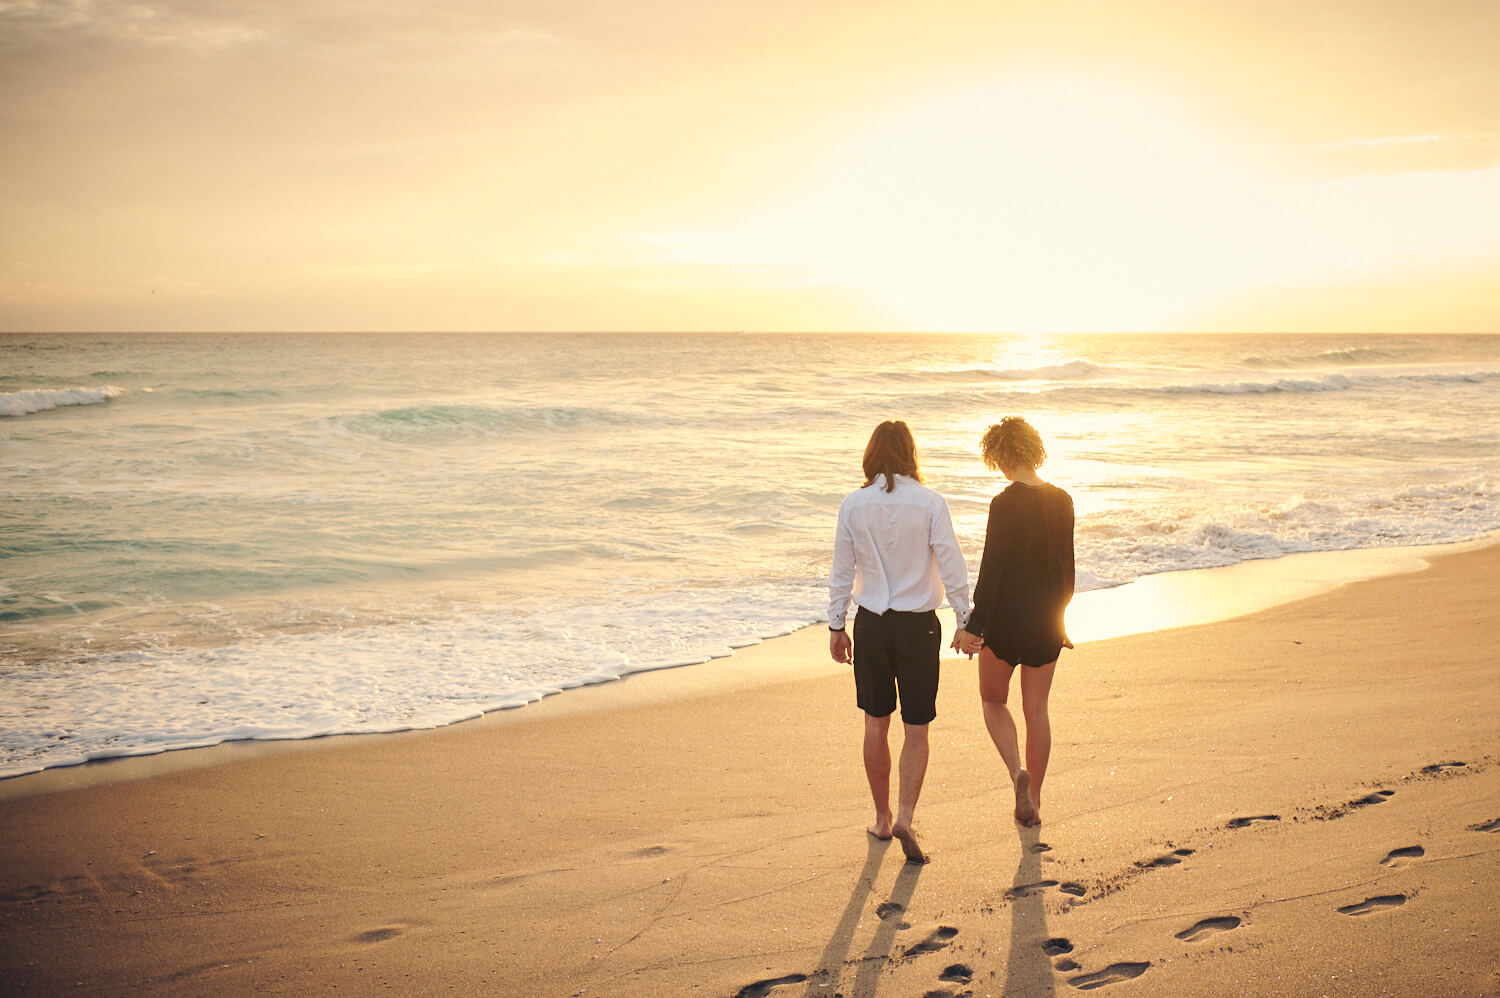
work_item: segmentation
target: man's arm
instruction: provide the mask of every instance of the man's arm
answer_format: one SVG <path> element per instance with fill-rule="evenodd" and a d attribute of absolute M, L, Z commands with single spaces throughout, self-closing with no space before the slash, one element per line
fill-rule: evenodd
<path fill-rule="evenodd" d="M 966 564 L 953 527 L 948 506 L 941 496 L 937 496 L 930 527 L 930 544 L 937 561 L 940 575 L 950 604 L 954 612 L 958 629 L 964 629 L 970 617 L 969 591 Z"/>
<path fill-rule="evenodd" d="M 855 553 L 852 533 L 845 510 L 841 507 L 837 525 L 832 563 L 828 580 L 829 590 L 829 602 L 828 617 L 830 630 L 840 632 L 844 630 L 855 577 Z"/>

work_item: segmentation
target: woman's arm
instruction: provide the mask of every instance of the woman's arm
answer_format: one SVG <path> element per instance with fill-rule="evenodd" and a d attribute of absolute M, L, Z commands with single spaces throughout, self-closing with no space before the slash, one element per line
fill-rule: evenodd
<path fill-rule="evenodd" d="M 1076 582 L 1075 573 L 1075 555 L 1074 538 L 1075 518 L 1074 507 L 1071 497 L 1066 495 L 1066 503 L 1064 520 L 1063 553 L 1063 574 L 1065 602 L 1071 601 L 1075 591 Z"/>
<path fill-rule="evenodd" d="M 980 638 L 984 636 L 987 618 L 997 597 L 1008 546 L 1006 518 L 1002 510 L 1002 494 L 992 499 L 986 529 L 985 544 L 974 593 L 973 606 L 966 631 Z"/>

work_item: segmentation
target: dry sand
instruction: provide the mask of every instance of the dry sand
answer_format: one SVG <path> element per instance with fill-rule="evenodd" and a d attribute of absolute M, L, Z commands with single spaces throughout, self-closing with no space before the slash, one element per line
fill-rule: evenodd
<path fill-rule="evenodd" d="M 1500 546 L 1441 557 L 1426 571 L 1372 579 L 1236 620 L 1082 644 L 1061 662 L 1051 708 L 1055 740 L 1040 829 L 1019 830 L 1009 818 L 1011 796 L 980 717 L 972 664 L 947 659 L 918 826 L 934 862 L 908 866 L 896 846 L 871 840 L 851 681 L 826 659 L 826 631 L 815 627 L 704 668 L 641 676 L 449 729 L 282 747 L 182 753 L 166 768 L 137 760 L 7 781 L 0 804 L 0 989 L 9 994 L 367 994 L 826 996 L 1055 995 L 1103 986 L 1113 996 L 1500 996 Z"/>

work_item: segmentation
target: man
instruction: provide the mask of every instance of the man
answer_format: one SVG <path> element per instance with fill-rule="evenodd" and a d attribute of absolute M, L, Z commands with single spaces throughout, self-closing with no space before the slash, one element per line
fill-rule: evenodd
<path fill-rule="evenodd" d="M 928 763 L 928 726 L 934 718 L 942 631 L 936 613 L 945 592 L 962 629 L 970 614 L 966 567 L 943 496 L 922 484 L 913 437 L 904 421 L 885 421 L 873 431 L 863 457 L 866 485 L 847 496 L 840 508 L 829 586 L 830 653 L 836 662 L 853 664 L 858 706 L 865 712 L 863 760 L 877 816 L 867 832 L 882 840 L 897 838 L 909 862 L 927 862 L 911 824 Z M 889 799 L 891 760 L 888 738 L 890 718 L 899 703 L 906 736 L 900 756 L 898 809 L 893 817 Z M 845 626 L 850 600 L 857 605 L 852 646 Z"/>

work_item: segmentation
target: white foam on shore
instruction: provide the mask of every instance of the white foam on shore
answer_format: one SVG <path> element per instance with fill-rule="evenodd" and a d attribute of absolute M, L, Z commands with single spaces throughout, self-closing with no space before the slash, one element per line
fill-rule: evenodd
<path fill-rule="evenodd" d="M 499 615 L 465 614 L 446 620 L 399 622 L 312 633 L 288 634 L 212 649 L 159 648 L 56 661 L 28 669 L 11 664 L 6 671 L 6 697 L 0 703 L 0 778 L 98 760 L 209 746 L 234 739 L 280 740 L 441 727 L 497 710 L 520 707 L 564 690 L 611 681 L 633 673 L 705 662 L 766 638 L 786 634 L 814 619 L 807 588 L 754 585 L 742 591 L 666 591 L 632 601 L 630 629 L 619 626 L 620 607 L 576 606 L 565 611 Z"/>
<path fill-rule="evenodd" d="M 471 614 L 452 621 L 397 623 L 320 633 L 285 635 L 235 646 L 122 653 L 9 673 L 11 695 L 0 709 L 0 730 L 5 731 L 0 778 L 93 761 L 146 755 L 242 740 L 295 740 L 440 727 L 527 704 L 568 689 L 611 682 L 633 673 L 698 664 L 817 622 L 808 612 L 808 590 L 783 590 L 776 606 L 767 609 L 770 591 L 723 591 L 713 600 L 701 593 L 663 592 L 633 608 L 637 620 L 656 618 L 658 628 L 625 634 L 605 609 L 574 608 L 565 625 L 540 615 L 502 620 Z M 1068 626 L 1075 643 L 1235 617 L 1322 592 L 1351 581 L 1423 568 L 1426 558 L 1494 543 L 1492 536 L 1469 544 L 1324 552 L 1217 568 L 1152 575 L 1125 586 L 1079 594 L 1068 611 Z M 708 613 L 734 638 L 673 639 L 687 614 Z"/>

